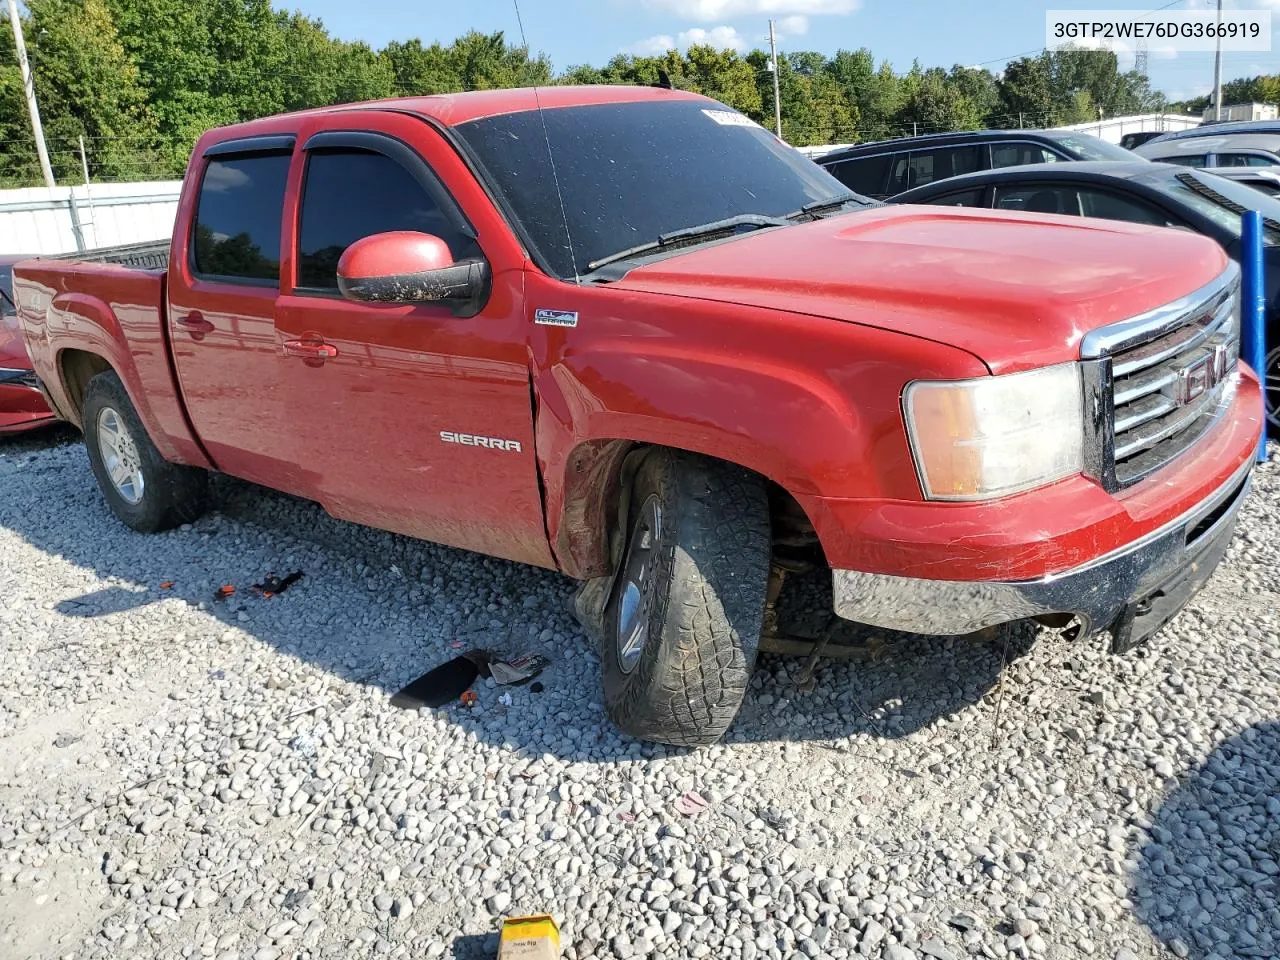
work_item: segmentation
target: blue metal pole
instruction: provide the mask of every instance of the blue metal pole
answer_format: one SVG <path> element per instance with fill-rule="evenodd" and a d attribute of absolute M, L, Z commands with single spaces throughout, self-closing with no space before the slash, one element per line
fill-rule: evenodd
<path fill-rule="evenodd" d="M 1242 280 L 1241 301 L 1242 343 L 1245 360 L 1265 384 L 1265 298 L 1263 278 L 1263 219 L 1260 211 L 1246 211 L 1242 217 L 1242 239 L 1241 250 Z M 1263 432 L 1257 457 L 1259 463 L 1266 462 L 1267 425 L 1264 388 L 1262 418 Z"/>

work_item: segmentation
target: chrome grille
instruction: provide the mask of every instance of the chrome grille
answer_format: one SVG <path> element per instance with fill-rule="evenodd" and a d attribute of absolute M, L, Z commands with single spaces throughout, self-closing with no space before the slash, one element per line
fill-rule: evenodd
<path fill-rule="evenodd" d="M 1230 402 L 1236 386 L 1239 349 L 1239 271 L 1234 265 L 1218 280 L 1190 296 L 1144 316 L 1089 334 L 1083 348 L 1087 380 L 1095 400 L 1093 467 L 1107 488 L 1116 490 L 1141 480 L 1176 458 L 1205 434 Z"/>

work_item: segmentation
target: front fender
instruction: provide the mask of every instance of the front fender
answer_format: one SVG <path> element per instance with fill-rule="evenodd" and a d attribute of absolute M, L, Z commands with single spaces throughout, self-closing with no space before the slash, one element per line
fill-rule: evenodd
<path fill-rule="evenodd" d="M 607 537 L 619 492 L 618 468 L 626 450 L 637 443 L 673 447 L 731 462 L 771 480 L 800 501 L 817 497 L 918 499 L 920 494 L 899 409 L 904 385 L 915 378 L 977 375 L 985 371 L 977 359 L 953 348 L 876 329 L 805 317 L 754 317 L 731 326 L 733 340 L 706 324 L 655 321 L 631 327 L 632 335 L 596 335 L 567 345 L 557 361 L 533 372 L 537 407 L 537 445 L 544 479 L 549 535 L 563 570 L 575 577 L 599 576 L 608 571 Z"/>

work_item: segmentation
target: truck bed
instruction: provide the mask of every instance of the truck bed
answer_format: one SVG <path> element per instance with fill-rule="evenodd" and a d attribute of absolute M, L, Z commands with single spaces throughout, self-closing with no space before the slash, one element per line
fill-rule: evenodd
<path fill-rule="evenodd" d="M 206 466 L 207 462 L 187 423 L 170 360 L 165 306 L 169 244 L 165 241 L 109 247 L 80 253 L 28 259 L 15 265 L 15 288 L 32 366 L 45 386 L 51 405 L 58 415 L 78 425 L 79 392 L 86 372 L 93 373 L 103 361 L 118 373 L 150 435 L 163 456 L 173 461 Z M 87 369 L 76 357 L 84 353 L 92 356 Z M 68 369 L 81 371 L 80 378 L 66 375 Z"/>
<path fill-rule="evenodd" d="M 86 251 L 42 257 L 37 259 L 106 264 L 113 264 L 141 269 L 156 270 L 167 270 L 170 250 L 170 239 L 161 240 L 96 248 Z"/>

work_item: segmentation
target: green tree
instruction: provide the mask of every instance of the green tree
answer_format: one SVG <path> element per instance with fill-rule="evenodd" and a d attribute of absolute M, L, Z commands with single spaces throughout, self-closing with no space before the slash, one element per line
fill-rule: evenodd
<path fill-rule="evenodd" d="M 82 176 L 78 139 L 84 136 L 91 175 L 116 179 L 128 176 L 146 177 L 170 172 L 162 161 L 157 169 L 156 128 L 139 81 L 139 73 L 122 46 L 110 11 L 102 0 L 31 0 L 24 28 L 51 161 L 58 181 L 80 182 Z M 29 154 L 21 179 L 36 179 L 38 166 L 16 65 L 0 81 L 0 103 L 8 103 L 0 129 L 8 127 Z"/>
<path fill-rule="evenodd" d="M 1034 127 L 1052 125 L 1055 107 L 1055 94 L 1049 54 L 1042 54 L 1033 58 L 1020 58 L 1010 61 L 1006 66 L 1000 85 L 1000 113 L 998 127 Z"/>

